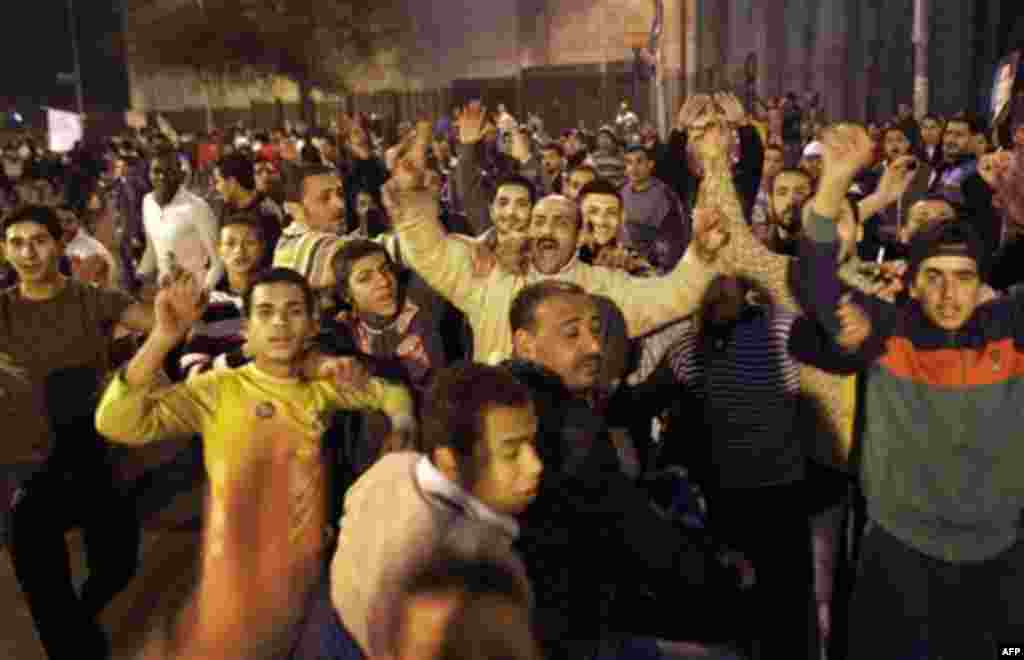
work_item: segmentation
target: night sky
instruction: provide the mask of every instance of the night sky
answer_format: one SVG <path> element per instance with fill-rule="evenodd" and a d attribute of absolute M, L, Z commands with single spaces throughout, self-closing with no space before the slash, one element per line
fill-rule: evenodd
<path fill-rule="evenodd" d="M 12 14 L 4 38 L 0 40 L 0 55 L 3 66 L 0 76 L 0 110 L 16 109 L 28 116 L 36 114 L 40 105 L 75 110 L 75 91 L 73 83 L 58 83 L 58 72 L 73 72 L 73 60 L 66 0 L 29 0 L 18 4 L 18 11 Z M 123 61 L 101 45 L 107 40 L 118 44 L 121 21 L 119 10 L 120 0 L 74 0 L 84 87 L 86 111 L 123 111 L 129 103 L 128 85 Z"/>

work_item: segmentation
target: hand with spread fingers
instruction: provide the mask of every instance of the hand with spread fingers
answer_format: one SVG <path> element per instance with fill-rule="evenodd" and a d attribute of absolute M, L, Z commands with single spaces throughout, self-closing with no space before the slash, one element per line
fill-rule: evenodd
<path fill-rule="evenodd" d="M 841 124 L 828 128 L 822 140 L 823 179 L 850 182 L 866 167 L 873 162 L 875 155 L 875 144 L 863 127 L 851 124 Z"/>
<path fill-rule="evenodd" d="M 730 125 L 737 126 L 746 125 L 747 114 L 741 101 L 735 95 L 730 93 L 721 92 L 714 95 L 714 101 L 724 114 L 725 119 Z"/>
<path fill-rule="evenodd" d="M 486 131 L 490 126 L 487 120 L 487 108 L 478 101 L 473 101 L 464 107 L 456 122 L 459 139 L 462 144 L 476 144 L 484 138 Z"/>
<path fill-rule="evenodd" d="M 711 98 L 705 94 L 696 94 L 687 98 L 687 99 L 681 107 L 677 116 L 676 127 L 679 130 L 684 131 L 688 130 L 697 119 L 708 109 L 711 104 Z"/>
<path fill-rule="evenodd" d="M 202 318 L 206 303 L 206 293 L 192 274 L 185 272 L 172 281 L 166 281 L 157 294 L 154 302 L 155 324 L 153 331 L 178 340 L 184 339 L 194 324 Z"/>
<path fill-rule="evenodd" d="M 699 259 L 707 264 L 715 264 L 721 249 L 727 245 L 729 238 L 726 215 L 719 209 L 708 207 L 698 207 L 693 213 L 693 238 L 691 242 L 691 248 Z"/>

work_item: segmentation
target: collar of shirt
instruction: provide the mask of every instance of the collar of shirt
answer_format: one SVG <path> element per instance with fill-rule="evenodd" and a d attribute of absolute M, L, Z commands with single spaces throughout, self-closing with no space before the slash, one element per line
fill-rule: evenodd
<path fill-rule="evenodd" d="M 486 523 L 499 527 L 513 539 L 519 536 L 519 524 L 514 518 L 500 514 L 494 511 L 447 478 L 431 463 L 428 457 L 423 456 L 416 465 L 416 478 L 421 489 L 429 496 L 440 500 L 455 507 L 468 516 Z"/>
<path fill-rule="evenodd" d="M 288 236 L 298 236 L 312 231 L 309 227 L 299 221 L 293 220 L 289 225 L 283 228 L 282 233 Z"/>

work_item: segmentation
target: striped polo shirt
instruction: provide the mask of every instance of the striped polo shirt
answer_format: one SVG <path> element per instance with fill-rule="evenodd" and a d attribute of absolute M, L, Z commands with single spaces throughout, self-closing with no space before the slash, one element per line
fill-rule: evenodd
<path fill-rule="evenodd" d="M 330 261 L 343 238 L 337 235 L 313 230 L 298 222 L 293 222 L 284 229 L 274 252 L 273 267 L 291 268 L 301 274 L 316 287 L 318 282 L 323 282 L 331 267 Z"/>
<path fill-rule="evenodd" d="M 730 326 L 719 328 L 709 325 L 691 324 L 668 353 L 667 359 L 677 382 L 697 397 L 703 406 L 705 426 L 710 430 L 711 456 L 717 470 L 720 485 L 725 488 L 749 488 L 790 483 L 803 478 L 805 456 L 796 422 L 800 382 L 799 365 L 788 350 L 789 339 L 796 316 L 784 311 L 750 307 Z"/>

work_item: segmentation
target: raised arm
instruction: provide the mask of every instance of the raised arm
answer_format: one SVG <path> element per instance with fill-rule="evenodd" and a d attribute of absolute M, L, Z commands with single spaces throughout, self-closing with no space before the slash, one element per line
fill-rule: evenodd
<path fill-rule="evenodd" d="M 832 337 L 840 337 L 842 329 L 839 311 L 845 289 L 839 277 L 836 266 L 839 249 L 837 222 L 852 180 L 873 158 L 874 144 L 862 128 L 848 125 L 830 129 L 823 143 L 824 172 L 817 193 L 805 210 L 804 225 L 805 238 L 801 240 L 798 264 L 798 291 L 802 302 L 812 318 Z M 873 328 L 872 334 L 876 338 L 884 332 L 891 318 L 891 307 L 874 298 L 855 291 L 852 298 L 866 313 Z M 866 358 L 869 351 L 877 349 L 878 341 L 867 341 L 858 352 Z"/>
<path fill-rule="evenodd" d="M 457 122 L 459 144 L 457 148 L 456 184 L 463 210 L 474 233 L 479 234 L 491 226 L 489 211 L 490 201 L 482 170 L 483 137 L 490 127 L 485 124 L 486 110 L 479 102 L 473 102 L 464 109 Z"/>
<path fill-rule="evenodd" d="M 745 219 L 743 208 L 735 186 L 729 161 L 727 133 L 721 125 L 708 127 L 698 146 L 705 169 L 705 175 L 700 185 L 697 203 L 700 209 L 712 209 L 723 216 L 721 220 L 729 237 L 729 242 L 722 252 L 723 268 L 749 281 L 769 296 L 772 304 L 791 311 L 799 311 L 799 306 L 789 287 L 789 275 L 792 259 L 772 252 L 753 235 Z"/>
<path fill-rule="evenodd" d="M 143 444 L 178 435 L 200 432 L 205 418 L 211 415 L 214 406 L 209 379 L 171 386 L 157 393 L 157 387 L 164 383 L 163 366 L 166 357 L 202 315 L 202 290 L 189 273 L 159 292 L 155 304 L 157 323 L 144 344 L 123 372 L 118 373 L 105 392 L 96 413 L 96 429 L 111 441 L 129 444 Z"/>
<path fill-rule="evenodd" d="M 438 181 L 435 174 L 427 171 L 415 157 L 396 162 L 394 177 L 383 188 L 383 198 L 400 243 L 403 263 L 414 270 L 426 283 L 467 315 L 472 314 L 481 304 L 482 290 L 473 275 L 473 248 L 466 242 L 448 236 L 440 220 L 440 205 Z"/>
<path fill-rule="evenodd" d="M 607 296 L 619 306 L 627 323 L 627 329 L 631 337 L 645 336 L 673 322 L 689 316 L 697 312 L 710 285 L 719 272 L 716 264 L 719 252 L 727 240 L 727 234 L 723 231 L 717 215 L 700 213 L 694 216 L 694 236 L 683 257 L 669 274 L 663 277 L 633 277 L 621 271 L 599 268 L 590 271 L 592 280 L 587 287 L 591 293 Z"/>

